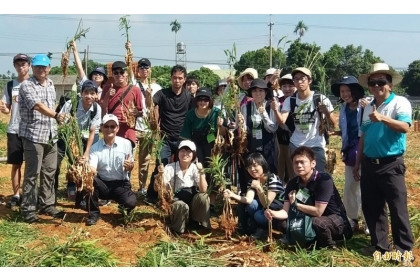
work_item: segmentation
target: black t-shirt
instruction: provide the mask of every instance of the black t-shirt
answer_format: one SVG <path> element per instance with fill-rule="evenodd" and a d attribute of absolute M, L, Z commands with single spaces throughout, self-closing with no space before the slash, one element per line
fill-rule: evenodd
<path fill-rule="evenodd" d="M 327 206 L 322 216 L 328 216 L 334 214 L 341 216 L 340 205 L 342 203 L 338 191 L 335 186 L 332 177 L 327 173 L 323 173 L 316 171 L 314 171 L 307 185 L 304 187 L 299 183 L 300 178 L 296 177 L 289 181 L 286 187 L 285 194 L 285 201 L 288 201 L 288 195 L 292 190 L 296 190 L 296 194 L 300 188 L 308 188 L 314 201 L 320 203 L 327 203 Z"/>
<path fill-rule="evenodd" d="M 181 94 L 177 95 L 173 92 L 171 88 L 167 88 L 159 91 L 153 96 L 153 100 L 154 104 L 159 106 L 160 127 L 161 131 L 169 137 L 178 139 L 187 113 L 193 106 L 193 102 L 194 98 L 191 93 L 184 89 Z"/>

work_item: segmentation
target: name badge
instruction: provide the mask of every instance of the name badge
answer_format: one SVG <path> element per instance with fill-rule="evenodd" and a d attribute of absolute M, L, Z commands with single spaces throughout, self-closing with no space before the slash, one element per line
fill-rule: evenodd
<path fill-rule="evenodd" d="M 88 139 L 89 137 L 90 131 L 86 130 L 82 130 L 82 135 L 84 139 Z"/>
<path fill-rule="evenodd" d="M 253 138 L 258 139 L 256 140 L 261 140 L 262 138 L 262 130 L 260 129 L 253 129 L 252 132 Z"/>
<path fill-rule="evenodd" d="M 310 196 L 309 193 L 306 192 L 300 189 L 296 195 L 296 199 L 297 199 L 303 203 L 306 203 Z"/>

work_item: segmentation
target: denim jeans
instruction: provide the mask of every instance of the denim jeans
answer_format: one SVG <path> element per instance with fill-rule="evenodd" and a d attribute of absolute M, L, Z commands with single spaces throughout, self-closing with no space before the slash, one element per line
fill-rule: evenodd
<path fill-rule="evenodd" d="M 247 211 L 249 215 L 249 216 L 253 218 L 257 226 L 257 227 L 265 229 L 269 228 L 268 227 L 268 222 L 265 216 L 264 215 L 264 211 L 265 211 L 262 206 L 258 201 L 254 199 L 247 207 Z"/>
<path fill-rule="evenodd" d="M 163 141 L 160 156 L 161 161 L 163 165 L 167 165 L 170 161 L 171 156 L 174 155 L 174 161 L 177 161 L 177 156 L 179 155 L 175 155 L 176 152 L 180 143 L 180 140 L 177 140 L 165 138 Z M 147 192 L 147 197 L 151 199 L 156 199 L 158 198 L 158 194 L 154 189 L 154 183 L 155 179 L 154 176 L 158 174 L 158 170 L 159 162 L 157 159 L 156 162 L 155 168 L 151 176 L 150 181 Z"/>

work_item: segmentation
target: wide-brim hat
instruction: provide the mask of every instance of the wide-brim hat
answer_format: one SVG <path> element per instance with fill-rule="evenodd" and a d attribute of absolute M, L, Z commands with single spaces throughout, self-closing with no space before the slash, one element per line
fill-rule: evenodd
<path fill-rule="evenodd" d="M 365 94 L 364 89 L 359 83 L 356 77 L 352 76 L 343 76 L 339 81 L 332 85 L 331 86 L 331 91 L 335 97 L 340 97 L 340 86 L 343 85 L 347 85 L 352 88 L 356 90 L 356 96 L 354 96 L 355 99 L 359 99 L 363 97 Z M 353 90 L 352 93 L 354 92 Z"/>
<path fill-rule="evenodd" d="M 360 85 L 367 88 L 368 86 L 368 80 L 371 75 L 379 73 L 390 75 L 392 78 L 392 83 L 394 86 L 398 84 L 402 81 L 403 77 L 397 72 L 390 70 L 389 65 L 385 63 L 376 63 L 372 65 L 370 71 L 366 74 L 364 74 L 360 75 L 358 81 Z"/>
<path fill-rule="evenodd" d="M 238 84 L 241 89 L 243 89 L 243 77 L 248 74 L 252 76 L 254 80 L 258 78 L 258 71 L 253 68 L 247 68 L 241 73 L 237 79 Z"/>
<path fill-rule="evenodd" d="M 247 91 L 247 95 L 250 96 L 251 96 L 252 92 L 253 89 L 257 88 L 264 89 L 266 92 L 267 94 L 268 88 L 267 84 L 264 80 L 260 79 L 254 79 L 251 83 L 251 85 L 249 89 Z"/>
<path fill-rule="evenodd" d="M 103 75 L 104 77 L 103 85 L 104 84 L 107 82 L 108 78 L 105 72 L 105 69 L 102 67 L 97 67 L 95 68 L 89 73 L 88 78 L 90 80 L 92 80 L 92 77 L 94 73 L 98 73 Z"/>

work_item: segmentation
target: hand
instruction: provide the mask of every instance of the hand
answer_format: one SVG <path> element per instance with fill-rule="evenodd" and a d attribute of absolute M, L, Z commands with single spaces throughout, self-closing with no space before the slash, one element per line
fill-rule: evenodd
<path fill-rule="evenodd" d="M 160 164 L 158 167 L 158 173 L 162 174 L 163 172 L 164 174 L 164 168 L 163 164 Z"/>
<path fill-rule="evenodd" d="M 56 118 L 56 121 L 60 123 L 62 123 L 63 122 L 65 118 L 65 114 L 63 113 L 59 113 Z"/>
<path fill-rule="evenodd" d="M 87 162 L 88 155 L 83 155 L 82 157 L 78 158 L 78 164 L 82 165 L 86 162 Z"/>
<path fill-rule="evenodd" d="M 124 169 L 128 171 L 130 171 L 134 168 L 134 164 L 129 158 L 131 157 L 129 156 L 131 155 L 127 154 L 123 164 Z"/>
<path fill-rule="evenodd" d="M 362 108 L 364 108 L 371 102 L 365 98 L 361 98 L 360 100 L 359 98 L 359 103 Z"/>
<path fill-rule="evenodd" d="M 107 93 L 109 96 L 114 96 L 116 92 L 116 91 L 113 87 L 113 83 L 111 83 L 110 87 Z"/>
<path fill-rule="evenodd" d="M 328 116 L 330 113 L 326 105 L 322 104 L 319 102 L 318 101 L 318 106 L 319 112 L 320 112 Z"/>
<path fill-rule="evenodd" d="M 73 52 L 77 52 L 77 48 L 76 43 L 74 40 L 70 42 L 70 46 Z"/>
<path fill-rule="evenodd" d="M 274 97 L 270 104 L 271 110 L 276 111 L 280 110 L 279 109 L 279 103 L 277 99 L 277 98 Z"/>
<path fill-rule="evenodd" d="M 140 111 L 136 108 L 132 108 L 130 109 L 129 110 L 130 114 L 136 117 L 138 116 Z"/>
<path fill-rule="evenodd" d="M 263 107 L 263 103 L 258 109 L 259 114 L 263 115 L 266 111 L 264 105 Z"/>
<path fill-rule="evenodd" d="M 202 163 L 201 163 L 197 161 L 196 160 L 196 165 L 199 172 L 203 172 L 203 167 Z"/>
<path fill-rule="evenodd" d="M 359 171 L 359 167 L 357 164 L 353 169 L 353 177 L 355 181 L 360 181 L 361 176 L 360 175 Z"/>
<path fill-rule="evenodd" d="M 383 116 L 384 115 L 382 115 L 376 111 L 376 105 L 371 106 L 373 107 L 372 112 L 373 113 L 369 114 L 369 117 L 372 122 L 382 122 Z"/>
<path fill-rule="evenodd" d="M 233 194 L 231 190 L 227 189 L 225 189 L 223 193 L 224 198 L 231 198 Z"/>
<path fill-rule="evenodd" d="M 5 103 L 0 100 L 0 111 L 3 113 L 9 113 L 9 109 L 7 107 Z"/>
<path fill-rule="evenodd" d="M 223 126 L 223 122 L 224 122 L 222 118 L 218 117 L 218 119 L 217 123 L 219 127 Z"/>
<path fill-rule="evenodd" d="M 258 180 L 252 180 L 251 184 L 251 188 L 257 191 L 257 192 L 261 192 L 263 191 L 261 185 L 260 181 Z"/>
<path fill-rule="evenodd" d="M 238 122 L 241 126 L 244 122 L 244 118 L 242 114 L 240 112 L 237 117 L 238 121 Z"/>
<path fill-rule="evenodd" d="M 131 42 L 130 41 L 125 43 L 125 48 L 128 49 L 126 50 L 131 49 Z"/>
<path fill-rule="evenodd" d="M 279 79 L 281 71 L 282 70 L 276 69 L 272 76 L 271 75 L 270 82 L 271 84 L 275 84 L 275 82 Z"/>
<path fill-rule="evenodd" d="M 227 84 L 229 84 L 234 83 L 235 77 L 233 76 L 229 76 L 227 79 Z"/>
<path fill-rule="evenodd" d="M 268 221 L 272 221 L 273 217 L 274 217 L 272 213 L 272 210 L 268 209 L 267 208 L 264 212 L 264 215 Z"/>
<path fill-rule="evenodd" d="M 291 205 L 294 204 L 294 203 L 296 199 L 296 191 L 294 190 L 290 192 L 288 196 L 289 196 L 289 202 Z"/>

